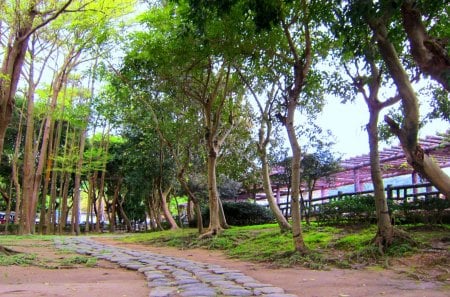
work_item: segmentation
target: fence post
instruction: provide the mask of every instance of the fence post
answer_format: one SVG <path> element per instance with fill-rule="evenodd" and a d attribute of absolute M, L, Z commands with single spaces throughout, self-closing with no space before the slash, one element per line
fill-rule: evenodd
<path fill-rule="evenodd" d="M 392 191 L 392 184 L 391 186 L 390 184 L 386 186 L 386 193 L 387 199 L 391 199 L 393 198 Z"/>

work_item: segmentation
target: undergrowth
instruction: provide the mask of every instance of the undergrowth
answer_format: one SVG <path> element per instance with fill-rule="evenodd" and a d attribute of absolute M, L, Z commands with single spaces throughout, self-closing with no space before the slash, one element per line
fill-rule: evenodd
<path fill-rule="evenodd" d="M 450 226 L 444 225 L 431 232 L 425 227 L 420 228 L 409 226 L 401 227 L 419 244 L 415 245 L 403 240 L 397 240 L 383 253 L 372 243 L 376 233 L 377 227 L 373 225 L 355 226 L 321 226 L 314 224 L 304 227 L 303 233 L 304 239 L 309 251 L 305 256 L 294 252 L 292 236 L 291 232 L 281 233 L 277 224 L 266 224 L 262 225 L 239 227 L 234 227 L 225 230 L 217 237 L 199 239 L 196 229 L 184 229 L 180 230 L 143 233 L 125 236 L 121 240 L 128 242 L 177 247 L 182 249 L 195 248 L 201 248 L 215 250 L 221 250 L 230 257 L 249 261 L 262 262 L 281 267 L 289 267 L 298 265 L 314 269 L 326 269 L 330 267 L 351 268 L 358 268 L 370 265 L 389 266 L 390 260 L 394 258 L 399 258 L 418 253 L 423 245 L 434 240 L 439 240 L 449 234 Z"/>

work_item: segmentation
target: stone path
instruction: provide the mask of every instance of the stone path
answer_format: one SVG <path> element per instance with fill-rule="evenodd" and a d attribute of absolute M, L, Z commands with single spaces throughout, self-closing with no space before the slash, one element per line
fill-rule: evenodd
<path fill-rule="evenodd" d="M 281 288 L 262 283 L 236 270 L 227 269 L 220 266 L 191 261 L 186 259 L 167 256 L 144 251 L 139 251 L 102 244 L 86 237 L 67 237 L 55 240 L 55 247 L 62 249 L 68 249 L 79 253 L 114 262 L 127 269 L 136 270 L 144 274 L 148 282 L 150 289 L 149 297 L 203 297 L 250 296 L 273 297 L 297 297 L 296 295 L 288 294 Z"/>

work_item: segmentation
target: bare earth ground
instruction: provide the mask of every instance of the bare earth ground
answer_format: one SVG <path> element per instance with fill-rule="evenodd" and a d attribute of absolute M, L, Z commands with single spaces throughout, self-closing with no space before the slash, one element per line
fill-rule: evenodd
<path fill-rule="evenodd" d="M 421 270 L 415 269 L 419 274 L 413 274 L 409 273 L 416 264 L 425 260 L 420 255 L 410 259 L 403 259 L 395 269 L 365 269 L 355 270 L 333 269 L 329 271 L 319 271 L 300 268 L 290 268 L 274 269 L 265 264 L 257 264 L 226 258 L 221 252 L 195 249 L 185 250 L 119 243 L 109 238 L 103 237 L 95 239 L 107 244 L 115 244 L 124 247 L 137 250 L 144 250 L 189 259 L 195 261 L 211 263 L 238 270 L 262 282 L 284 288 L 289 293 L 304 297 L 368 297 L 372 296 L 425 297 L 450 297 L 450 281 L 447 277 L 441 281 L 436 281 L 430 277 L 430 271 L 426 271 L 421 278 Z M 85 267 L 50 269 L 42 267 L 0 266 L 0 296 L 5 297 L 30 296 L 69 296 L 108 297 L 131 296 L 135 297 L 148 296 L 150 291 L 143 276 L 136 272 L 123 269 L 104 261 L 98 261 L 96 267 L 92 268 Z M 52 259 L 65 257 L 64 253 L 54 249 L 52 242 L 41 242 L 32 244 L 22 241 L 13 247 L 15 250 L 38 254 L 38 258 L 47 259 L 50 267 Z M 447 273 L 450 267 L 446 267 Z"/>

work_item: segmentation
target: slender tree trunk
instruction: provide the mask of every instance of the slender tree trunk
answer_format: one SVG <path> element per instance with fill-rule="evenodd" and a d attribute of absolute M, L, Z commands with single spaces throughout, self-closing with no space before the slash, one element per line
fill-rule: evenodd
<path fill-rule="evenodd" d="M 294 123 L 294 119 L 297 100 L 290 100 L 288 103 L 288 109 L 286 121 L 286 125 L 285 125 L 292 152 L 292 166 L 291 173 L 292 171 L 291 185 L 292 189 L 291 206 L 292 228 L 294 245 L 296 251 L 304 255 L 307 251 L 307 248 L 303 238 L 301 222 L 300 195 L 300 177 L 301 149 L 296 136 Z"/>
<path fill-rule="evenodd" d="M 35 155 L 33 151 L 33 146 L 35 141 L 34 136 L 34 96 L 35 92 L 34 75 L 33 58 L 30 65 L 29 82 L 30 80 L 29 87 L 27 94 L 27 126 L 25 134 L 23 176 L 23 189 L 22 206 L 20 210 L 20 215 L 21 219 L 20 224 L 20 234 L 30 234 L 34 233 L 34 226 L 33 205 L 32 201 L 34 184 L 35 160 Z M 2 137 L 0 133 L 0 138 Z"/>
<path fill-rule="evenodd" d="M 120 199 L 120 197 L 119 195 L 118 205 L 117 205 L 122 218 L 123 218 L 125 223 L 127 227 L 128 232 L 132 232 L 134 231 L 133 229 L 130 221 L 124 210 L 122 205 L 124 201 L 124 199 Z"/>
<path fill-rule="evenodd" d="M 217 188 L 216 171 L 217 154 L 217 150 L 212 147 L 209 149 L 208 162 L 207 160 L 208 170 L 208 195 L 209 199 L 210 219 L 208 231 L 208 235 L 216 235 L 220 233 L 222 229 L 219 216 L 219 200 Z"/>
<path fill-rule="evenodd" d="M 394 230 L 392 225 L 383 183 L 379 158 L 378 139 L 378 129 L 377 127 L 379 110 L 374 110 L 373 107 L 370 111 L 370 118 L 367 127 L 369 142 L 370 153 L 371 175 L 372 181 L 374 188 L 375 202 L 377 217 L 377 226 L 378 228 L 375 243 L 383 250 L 387 247 L 392 244 L 394 237 Z"/>
<path fill-rule="evenodd" d="M 14 218 L 14 224 L 17 224 L 20 220 L 21 215 L 20 211 L 22 207 L 22 189 L 19 180 L 19 165 L 18 163 L 23 131 L 23 122 L 24 118 L 23 113 L 25 107 L 24 103 L 20 112 L 20 117 L 18 131 L 15 142 L 14 153 L 12 163 L 12 179 L 16 193 L 16 201 L 15 212 L 16 214 Z"/>
<path fill-rule="evenodd" d="M 179 228 L 171 213 L 170 212 L 169 207 L 167 201 L 168 196 L 172 188 L 170 187 L 164 191 L 163 190 L 162 192 L 160 180 L 157 185 L 158 189 L 158 195 L 160 199 L 161 204 L 161 208 L 163 212 L 163 214 L 166 220 L 170 225 L 172 230 L 178 229 Z"/>
<path fill-rule="evenodd" d="M 70 173 L 66 171 L 62 171 L 60 179 L 60 194 L 61 200 L 60 213 L 60 217 L 59 232 L 61 235 L 64 231 L 65 227 L 68 222 L 68 196 L 69 186 L 71 179 Z M 66 135 L 64 145 L 63 156 L 68 156 L 72 155 L 75 145 L 75 135 L 69 138 L 70 130 L 68 125 L 65 133 Z M 62 162 L 61 166 L 64 168 L 67 166 L 66 162 Z M 71 225 L 75 224 L 74 223 L 73 219 L 71 219 Z"/>
<path fill-rule="evenodd" d="M 197 198 L 193 192 L 190 189 L 185 179 L 184 178 L 184 169 L 182 169 L 178 174 L 178 180 L 180 183 L 182 187 L 187 194 L 189 198 L 188 205 L 191 201 L 194 205 L 197 222 L 197 227 L 200 235 L 201 234 L 203 233 L 203 221 L 202 217 L 200 204 Z M 189 210 L 188 213 L 189 215 Z"/>
<path fill-rule="evenodd" d="M 223 229 L 228 229 L 230 228 L 226 220 L 225 212 L 224 211 L 222 202 L 219 196 L 218 198 L 219 216 L 220 223 Z"/>
<path fill-rule="evenodd" d="M 117 223 L 117 219 L 116 221 L 117 214 L 116 210 L 117 210 L 116 206 L 118 205 L 119 197 L 122 185 L 123 179 L 120 177 L 117 182 L 115 186 L 113 199 L 111 205 L 110 224 L 110 232 L 114 233 L 116 231 Z"/>
<path fill-rule="evenodd" d="M 415 171 L 428 180 L 440 191 L 444 194 L 447 199 L 450 199 L 450 178 L 424 151 L 418 142 L 419 120 L 419 109 L 418 100 L 407 75 L 400 61 L 397 53 L 393 45 L 388 38 L 388 33 L 385 25 L 379 20 L 375 20 L 369 19 L 368 21 L 376 39 L 379 50 L 396 85 L 401 98 L 403 110 L 404 119 L 401 127 L 391 119 L 385 116 L 385 120 L 389 125 L 391 130 L 398 138 L 405 154 L 407 162 L 412 166 Z"/>
<path fill-rule="evenodd" d="M 76 236 L 80 234 L 79 218 L 80 206 L 81 178 L 83 166 L 83 162 L 84 158 L 83 159 L 86 138 L 87 128 L 83 128 L 80 136 L 78 161 L 76 166 L 76 170 L 74 184 L 73 206 L 72 211 L 72 216 L 74 220 L 72 222 L 73 227 L 72 228 L 72 232 L 75 232 Z"/>
<path fill-rule="evenodd" d="M 47 171 L 50 176 L 50 204 L 49 209 L 46 220 L 49 225 L 49 233 L 55 233 L 55 225 L 57 222 L 57 213 L 58 209 L 57 204 L 57 183 L 59 172 L 55 170 L 51 170 L 47 167 Z M 61 143 L 62 123 L 56 123 L 56 134 L 54 138 L 53 145 L 49 154 L 49 159 L 52 160 L 58 155 L 59 151 L 60 141 Z M 54 161 L 52 163 L 54 167 L 58 167 L 58 162 Z M 62 208 L 59 208 L 60 213 Z"/>
<path fill-rule="evenodd" d="M 291 226 L 279 208 L 273 193 L 272 188 L 270 177 L 270 173 L 269 166 L 266 153 L 264 148 L 264 151 L 260 151 L 260 159 L 262 163 L 262 172 L 263 186 L 270 208 L 273 213 L 280 228 L 281 232 L 285 232 L 291 230 Z"/>

